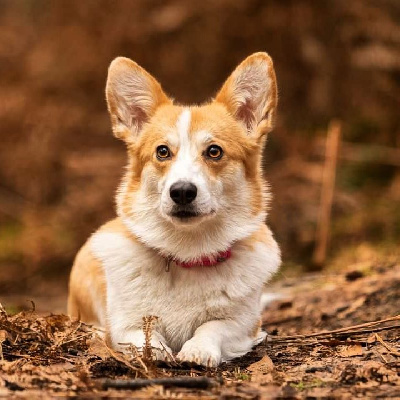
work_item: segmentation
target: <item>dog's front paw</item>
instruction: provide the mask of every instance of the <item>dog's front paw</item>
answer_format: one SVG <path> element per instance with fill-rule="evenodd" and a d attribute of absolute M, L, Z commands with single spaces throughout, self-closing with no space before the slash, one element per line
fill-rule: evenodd
<path fill-rule="evenodd" d="M 160 347 L 154 347 L 153 345 L 152 350 L 152 354 L 153 360 L 158 361 L 163 361 L 168 362 L 175 361 L 173 356 L 172 354 L 172 350 L 166 346 Z M 143 349 L 140 350 L 143 352 Z"/>
<path fill-rule="evenodd" d="M 207 367 L 216 367 L 220 364 L 221 360 L 221 350 L 216 346 L 203 340 L 196 340 L 196 338 L 192 338 L 184 344 L 181 350 L 178 354 L 177 357 L 179 361 L 184 362 L 195 363 Z"/>
<path fill-rule="evenodd" d="M 116 350 L 130 355 L 136 351 L 137 351 L 141 357 L 145 351 L 144 347 L 145 341 L 145 336 L 143 332 L 139 330 L 130 332 L 125 338 L 124 342 L 120 342 L 113 346 Z M 172 350 L 167 346 L 163 337 L 156 332 L 153 332 L 151 339 L 151 353 L 153 360 L 158 361 L 173 361 Z"/>

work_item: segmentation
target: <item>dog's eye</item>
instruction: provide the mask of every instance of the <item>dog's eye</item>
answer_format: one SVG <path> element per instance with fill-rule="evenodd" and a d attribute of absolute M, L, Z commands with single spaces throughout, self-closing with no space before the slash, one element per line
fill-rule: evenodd
<path fill-rule="evenodd" d="M 163 160 L 167 159 L 171 157 L 171 155 L 170 151 L 168 147 L 164 145 L 161 145 L 157 147 L 156 151 L 156 155 L 159 160 Z"/>
<path fill-rule="evenodd" d="M 206 151 L 206 156 L 211 159 L 217 160 L 221 159 L 222 155 L 223 155 L 223 151 L 221 147 L 217 145 L 212 145 L 208 147 Z"/>

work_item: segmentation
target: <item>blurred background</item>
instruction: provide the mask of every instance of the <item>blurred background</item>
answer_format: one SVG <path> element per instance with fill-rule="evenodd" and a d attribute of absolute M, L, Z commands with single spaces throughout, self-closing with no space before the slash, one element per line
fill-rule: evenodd
<path fill-rule="evenodd" d="M 0 0 L 0 295 L 65 291 L 68 273 L 77 250 L 98 226 L 114 216 L 113 194 L 122 174 L 125 158 L 124 145 L 112 137 L 105 101 L 104 89 L 108 65 L 116 55 L 132 58 L 155 76 L 169 94 L 182 103 L 200 103 L 212 97 L 235 66 L 253 51 L 267 51 L 273 58 L 278 80 L 280 97 L 278 125 L 270 136 L 264 159 L 265 174 L 274 194 L 269 222 L 283 250 L 284 272 L 312 270 L 316 243 L 327 128 L 332 120 L 340 121 L 342 134 L 336 170 L 336 185 L 329 224 L 330 238 L 325 264 L 331 267 L 373 259 L 385 260 L 398 254 L 400 231 L 400 6 L 399 0 L 329 0 L 317 2 L 310 0 L 192 0 L 84 0 Z"/>

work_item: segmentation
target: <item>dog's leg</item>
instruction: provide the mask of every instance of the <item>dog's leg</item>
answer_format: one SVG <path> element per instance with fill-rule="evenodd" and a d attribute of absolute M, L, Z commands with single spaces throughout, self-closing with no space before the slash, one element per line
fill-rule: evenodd
<path fill-rule="evenodd" d="M 112 346 L 115 350 L 120 351 L 126 353 L 130 353 L 129 345 L 133 345 L 137 348 L 139 352 L 143 352 L 144 347 L 146 338 L 143 330 L 139 329 L 135 329 L 131 330 L 128 330 L 124 333 L 115 335 L 111 335 L 111 340 Z M 151 335 L 151 341 L 152 353 L 155 359 L 160 360 L 166 361 L 171 360 L 172 351 L 167 345 L 165 340 L 162 335 L 155 331 L 153 331 Z"/>
<path fill-rule="evenodd" d="M 246 354 L 253 346 L 261 341 L 265 336 L 265 334 L 258 334 L 253 338 L 249 332 L 249 328 L 241 322 L 232 320 L 219 320 L 215 321 L 210 321 L 200 326 L 195 332 L 194 336 L 184 344 L 181 350 L 178 354 L 178 359 L 181 361 L 192 362 L 209 367 L 216 367 L 220 362 L 229 360 Z"/>

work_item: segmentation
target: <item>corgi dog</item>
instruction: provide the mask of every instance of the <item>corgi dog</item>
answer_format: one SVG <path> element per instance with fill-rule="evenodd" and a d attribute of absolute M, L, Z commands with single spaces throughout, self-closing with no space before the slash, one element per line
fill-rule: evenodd
<path fill-rule="evenodd" d="M 117 218 L 107 223 L 94 233 L 78 253 L 70 275 L 68 307 L 69 315 L 91 324 L 104 327 L 108 343 L 116 350 L 126 351 L 124 344 L 130 343 L 140 350 L 144 348 L 145 336 L 142 328 L 144 316 L 157 316 L 151 338 L 151 345 L 156 359 L 168 359 L 168 353 L 175 354 L 178 360 L 210 367 L 243 355 L 265 338 L 260 322 L 262 286 L 280 266 L 280 250 L 265 222 L 269 193 L 262 176 L 261 163 L 262 153 L 268 132 L 274 127 L 277 103 L 277 86 L 272 60 L 266 53 L 259 52 L 245 59 L 228 78 L 214 99 L 202 105 L 188 106 L 179 105 L 166 95 L 155 78 L 130 59 L 118 57 L 109 66 L 106 95 L 114 135 L 126 143 L 129 162 L 116 196 Z"/>

